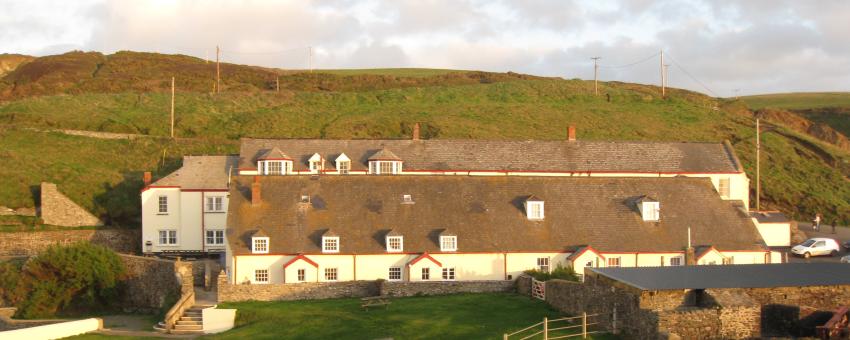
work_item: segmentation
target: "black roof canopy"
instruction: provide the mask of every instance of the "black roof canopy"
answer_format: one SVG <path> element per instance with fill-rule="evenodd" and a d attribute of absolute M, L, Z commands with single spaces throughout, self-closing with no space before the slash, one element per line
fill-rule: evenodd
<path fill-rule="evenodd" d="M 587 268 L 592 272 L 643 290 L 669 290 L 692 289 L 733 288 L 761 288 L 817 286 L 850 285 L 850 265 L 841 263 L 786 263 L 779 264 L 724 265 L 718 266 L 707 265 L 664 267 L 614 268 Z"/>

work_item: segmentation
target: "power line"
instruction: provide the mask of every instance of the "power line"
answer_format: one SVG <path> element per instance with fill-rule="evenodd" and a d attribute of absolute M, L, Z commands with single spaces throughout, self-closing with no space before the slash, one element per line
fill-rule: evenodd
<path fill-rule="evenodd" d="M 623 68 L 634 66 L 648 61 L 653 59 L 661 53 L 659 52 L 652 55 L 634 62 L 622 65 L 611 66 L 607 65 L 599 65 L 600 68 L 606 68 L 610 69 Z"/>
<path fill-rule="evenodd" d="M 668 53 L 667 57 L 672 63 L 675 66 L 686 75 L 691 79 L 701 86 L 707 91 L 716 97 L 720 97 L 717 93 L 712 90 L 706 85 L 691 74 L 686 70 L 673 58 Z"/>

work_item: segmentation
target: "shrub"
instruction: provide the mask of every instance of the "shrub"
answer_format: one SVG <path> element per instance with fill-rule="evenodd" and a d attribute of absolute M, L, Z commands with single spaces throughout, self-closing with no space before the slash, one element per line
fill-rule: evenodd
<path fill-rule="evenodd" d="M 119 257 L 109 249 L 88 243 L 78 243 L 68 246 L 51 246 L 25 264 L 21 273 L 20 284 L 27 290 L 26 297 L 19 302 L 16 316 L 26 318 L 38 318 L 53 317 L 57 312 L 73 305 L 75 309 L 83 310 L 97 306 L 108 305 L 110 300 L 116 298 L 118 284 L 125 276 L 126 271 Z"/>
<path fill-rule="evenodd" d="M 554 269 L 549 272 L 544 272 L 537 269 L 527 270 L 524 272 L 539 281 L 546 281 L 552 279 L 558 279 L 572 281 L 576 282 L 579 281 L 575 271 L 572 266 L 567 266 L 565 267 L 560 264 L 558 264 L 555 269 Z"/>
<path fill-rule="evenodd" d="M 17 260 L 11 260 L 0 263 L 0 305 L 16 305 L 22 301 L 26 294 L 26 290 L 21 280 L 22 276 L 21 271 L 23 265 L 23 261 Z"/>

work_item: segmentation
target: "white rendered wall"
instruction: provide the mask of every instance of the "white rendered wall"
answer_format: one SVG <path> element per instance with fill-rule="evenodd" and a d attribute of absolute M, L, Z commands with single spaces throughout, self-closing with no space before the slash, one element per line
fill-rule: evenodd
<path fill-rule="evenodd" d="M 774 247 L 785 247 L 790 246 L 791 238 L 790 223 L 760 223 L 753 217 L 753 221 L 767 246 Z"/>
<path fill-rule="evenodd" d="M 81 320 L 71 321 L 52 324 L 19 329 L 0 332 L 0 339 L 9 340 L 29 340 L 52 339 L 59 339 L 87 333 L 101 329 L 103 324 L 101 319 L 97 318 L 90 318 Z"/>
<path fill-rule="evenodd" d="M 155 252 L 173 250 L 179 250 L 180 236 L 178 230 L 178 246 L 164 246 L 158 244 L 158 230 L 163 229 L 174 229 L 179 230 L 181 227 L 181 208 L 180 188 L 151 188 L 141 193 L 142 209 L 142 245 L 141 249 L 146 253 L 149 249 L 144 245 L 149 240 L 152 244 L 151 251 Z M 161 214 L 158 211 L 158 197 L 163 195 L 168 197 L 168 214 Z"/>

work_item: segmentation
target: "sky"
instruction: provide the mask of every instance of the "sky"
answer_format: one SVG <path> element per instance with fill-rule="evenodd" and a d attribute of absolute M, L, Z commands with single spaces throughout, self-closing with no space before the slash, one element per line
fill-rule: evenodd
<path fill-rule="evenodd" d="M 506 71 L 567 78 L 594 79 L 593 57 L 599 57 L 599 80 L 659 84 L 661 76 L 660 50 L 664 52 L 669 86 L 689 89 L 720 97 L 764 93 L 814 91 L 850 91 L 850 0 L 795 1 L 661 0 L 604 1 L 600 0 L 420 0 L 416 1 L 330 0 L 305 1 L 210 0 L 204 1 L 0 0 L 0 53 L 17 53 L 40 56 L 79 50 L 113 53 L 122 50 L 185 54 L 214 60 L 216 46 L 220 46 L 222 60 L 226 62 L 292 69 L 321 68 L 327 69 L 411 67 Z"/>

